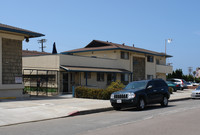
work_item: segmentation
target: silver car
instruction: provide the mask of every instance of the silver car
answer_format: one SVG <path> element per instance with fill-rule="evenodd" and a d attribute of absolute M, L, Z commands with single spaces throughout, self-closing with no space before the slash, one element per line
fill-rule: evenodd
<path fill-rule="evenodd" d="M 192 92 L 191 97 L 194 98 L 200 98 L 200 86 L 199 86 L 193 91 Z"/>
<path fill-rule="evenodd" d="M 183 89 L 187 89 L 187 85 L 186 84 L 187 82 L 183 79 L 171 78 L 173 79 L 169 79 L 169 81 L 171 81 L 175 83 L 180 85 L 180 89 L 183 90 Z"/>

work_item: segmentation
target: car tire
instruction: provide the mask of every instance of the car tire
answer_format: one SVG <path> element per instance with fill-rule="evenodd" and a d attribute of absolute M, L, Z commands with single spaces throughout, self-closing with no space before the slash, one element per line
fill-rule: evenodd
<path fill-rule="evenodd" d="M 145 102 L 143 98 L 140 98 L 137 105 L 137 110 L 144 110 L 145 106 Z"/>
<path fill-rule="evenodd" d="M 166 96 L 164 96 L 162 102 L 161 101 L 161 106 L 165 107 L 168 106 L 168 97 Z"/>
<path fill-rule="evenodd" d="M 121 107 L 113 107 L 114 110 L 121 110 Z"/>

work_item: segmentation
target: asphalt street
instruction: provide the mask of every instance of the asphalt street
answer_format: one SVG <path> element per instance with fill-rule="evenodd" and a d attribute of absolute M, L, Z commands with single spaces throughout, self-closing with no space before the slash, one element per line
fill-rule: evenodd
<path fill-rule="evenodd" d="M 110 111 L 85 115 L 57 119 L 37 122 L 27 123 L 16 125 L 0 127 L 0 135 L 20 135 L 22 134 L 27 135 L 98 135 L 102 134 L 107 135 L 113 135 L 111 134 L 120 135 L 126 134 L 143 135 L 147 134 L 150 135 L 168 135 L 179 134 L 184 135 L 188 134 L 193 135 L 199 135 L 200 129 L 199 127 L 200 123 L 200 119 L 198 115 L 200 111 L 200 100 L 183 100 L 185 101 L 171 102 L 169 103 L 169 107 L 162 107 L 158 104 L 149 106 L 143 111 L 138 111 L 133 108 L 127 109 L 120 111 Z"/>

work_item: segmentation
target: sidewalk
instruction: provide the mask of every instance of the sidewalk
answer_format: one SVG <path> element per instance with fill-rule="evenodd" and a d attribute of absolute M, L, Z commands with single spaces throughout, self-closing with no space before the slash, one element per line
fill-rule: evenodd
<path fill-rule="evenodd" d="M 0 126 L 5 126 L 23 123 L 30 122 L 39 121 L 58 118 L 67 117 L 72 115 L 82 113 L 80 114 L 85 114 L 99 112 L 105 111 L 112 110 L 112 108 L 109 100 L 101 100 L 87 99 L 73 98 L 65 96 L 61 96 L 59 97 L 48 98 L 31 97 L 30 99 L 22 100 L 1 100 L 0 103 Z M 187 89 L 183 91 L 178 91 L 171 94 L 170 101 L 171 102 L 182 100 L 189 99 L 192 90 L 188 89 Z"/>

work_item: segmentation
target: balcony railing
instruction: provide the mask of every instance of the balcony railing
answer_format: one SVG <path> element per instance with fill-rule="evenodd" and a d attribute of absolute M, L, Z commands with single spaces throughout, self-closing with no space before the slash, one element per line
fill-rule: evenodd
<path fill-rule="evenodd" d="M 156 72 L 159 73 L 166 73 L 164 74 L 168 73 L 172 73 L 173 69 L 174 68 L 170 65 L 161 65 L 157 64 L 156 67 Z"/>

